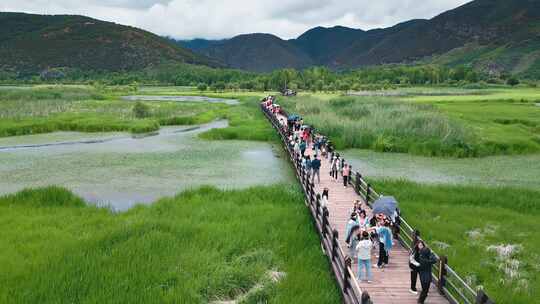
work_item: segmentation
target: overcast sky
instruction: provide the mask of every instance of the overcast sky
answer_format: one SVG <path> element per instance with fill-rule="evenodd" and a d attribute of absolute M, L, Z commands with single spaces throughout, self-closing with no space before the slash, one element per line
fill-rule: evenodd
<path fill-rule="evenodd" d="M 132 0 L 0 0 L 0 11 L 12 11 L 45 14 L 80 14 L 100 19 L 142 28 L 160 35 L 166 35 L 181 39 L 202 38 L 228 38 L 238 34 L 258 32 L 272 33 L 284 38 L 294 38 L 312 27 L 341 25 L 356 28 L 368 29 L 391 26 L 402 21 L 418 18 L 429 18 L 468 2 L 471 0 L 308 0 Z"/>

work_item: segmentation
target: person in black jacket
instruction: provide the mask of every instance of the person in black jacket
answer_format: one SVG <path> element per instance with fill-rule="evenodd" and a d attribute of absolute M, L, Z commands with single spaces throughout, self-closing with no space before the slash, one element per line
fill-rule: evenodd
<path fill-rule="evenodd" d="M 417 302 L 423 304 L 428 295 L 430 286 L 432 281 L 432 266 L 437 262 L 436 258 L 429 248 L 425 247 L 420 250 L 419 258 L 418 263 L 419 261 L 418 271 L 422 288 L 419 298 Z"/>
<path fill-rule="evenodd" d="M 311 161 L 312 175 L 312 183 L 314 184 L 315 179 L 315 175 L 317 175 L 317 179 L 319 184 L 320 184 L 320 172 L 321 162 L 318 156 L 317 156 Z"/>
<path fill-rule="evenodd" d="M 409 291 L 414 294 L 418 294 L 416 286 L 418 274 L 418 268 L 420 265 L 419 260 L 420 250 L 421 250 L 426 247 L 425 246 L 424 242 L 422 240 L 418 240 L 415 244 L 411 251 L 410 256 L 409 263 L 409 267 L 411 270 L 411 286 Z"/>

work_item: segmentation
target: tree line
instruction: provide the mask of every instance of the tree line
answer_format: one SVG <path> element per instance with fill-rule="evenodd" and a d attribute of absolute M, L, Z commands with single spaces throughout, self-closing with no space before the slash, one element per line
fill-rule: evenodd
<path fill-rule="evenodd" d="M 451 67 L 435 65 L 395 65 L 371 67 L 345 71 L 333 71 L 325 67 L 312 67 L 304 70 L 282 69 L 263 74 L 231 69 L 215 69 L 203 66 L 184 64 L 164 64 L 159 66 L 137 71 L 113 72 L 103 72 L 85 71 L 73 69 L 49 69 L 37 75 L 20 77 L 15 73 L 0 72 L 0 83 L 24 82 L 29 83 L 86 83 L 97 82 L 107 85 L 129 85 L 144 84 L 189 86 L 196 87 L 202 91 L 242 90 L 261 91 L 281 91 L 285 89 L 313 91 L 336 91 L 384 89 L 396 86 L 419 85 L 463 85 L 481 82 L 519 84 L 519 79 L 508 75 L 503 75 L 497 78 L 491 78 L 474 70 L 472 67 L 464 66 Z"/>

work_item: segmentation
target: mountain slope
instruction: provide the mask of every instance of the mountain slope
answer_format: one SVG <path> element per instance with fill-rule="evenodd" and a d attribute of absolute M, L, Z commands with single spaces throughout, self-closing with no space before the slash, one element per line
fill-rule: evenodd
<path fill-rule="evenodd" d="M 258 72 L 266 72 L 281 68 L 294 68 L 301 69 L 312 65 L 313 61 L 310 56 L 289 42 L 269 34 L 251 34 L 247 35 L 241 35 L 217 44 L 212 44 L 207 48 L 198 51 L 207 56 L 217 59 L 231 67 Z"/>
<path fill-rule="evenodd" d="M 366 36 L 366 32 L 362 30 L 349 28 L 340 26 L 329 28 L 317 27 L 307 31 L 296 39 L 290 41 L 296 46 L 308 54 L 317 64 L 324 65 L 328 63 L 338 53 L 340 49 L 347 47 L 355 41 L 361 39 Z"/>
<path fill-rule="evenodd" d="M 425 22 L 421 22 L 384 36 L 372 47 L 366 48 L 362 45 L 354 45 L 337 56 L 342 66 L 357 66 L 411 61 L 438 54 L 443 54 L 457 48 L 473 43 L 480 45 L 493 45 L 497 46 L 516 43 L 533 38 L 538 34 L 538 30 L 529 26 L 536 23 L 540 20 L 540 2 L 528 0 L 477 0 L 445 13 Z"/>
<path fill-rule="evenodd" d="M 307 65 L 324 65 L 334 69 L 346 69 L 380 64 L 414 62 L 421 60 L 451 65 L 468 64 L 488 73 L 511 73 L 523 75 L 532 75 L 539 74 L 540 56 L 538 45 L 540 45 L 540 0 L 476 0 L 428 20 L 413 20 L 401 23 L 392 27 L 367 31 L 343 27 L 324 28 L 318 27 L 311 29 L 296 39 L 284 41 L 274 36 L 270 39 L 263 39 L 258 35 L 244 35 L 215 44 L 205 42 L 209 47 L 201 46 L 197 51 L 210 56 L 215 56 L 233 67 L 257 71 L 287 67 L 303 67 Z M 245 52 L 248 48 L 253 52 Z"/>
<path fill-rule="evenodd" d="M 63 67 L 87 70 L 102 70 L 109 71 L 132 70 L 140 69 L 167 61 L 179 62 L 214 66 L 218 65 L 215 61 L 173 44 L 163 38 L 148 32 L 135 28 L 97 20 L 81 16 L 55 15 L 36 15 L 17 13 L 0 13 L 0 69 L 16 71 L 20 73 L 34 73 L 49 68 Z"/>

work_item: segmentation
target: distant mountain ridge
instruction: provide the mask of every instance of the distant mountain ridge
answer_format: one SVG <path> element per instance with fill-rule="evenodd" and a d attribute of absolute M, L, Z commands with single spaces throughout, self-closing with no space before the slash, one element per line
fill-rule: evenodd
<path fill-rule="evenodd" d="M 427 20 L 420 19 L 404 22 L 388 28 L 365 31 L 340 26 L 329 28 L 317 27 L 307 31 L 296 39 L 284 40 L 272 35 L 253 34 L 240 36 L 214 44 L 210 41 L 205 42 L 207 46 L 192 50 L 213 57 L 232 67 L 253 71 L 269 71 L 276 68 L 303 68 L 315 65 L 324 65 L 334 69 L 345 69 L 382 64 L 412 62 L 422 60 L 446 64 L 469 64 L 488 73 L 537 73 L 540 69 L 540 0 L 476 0 Z M 190 42 L 180 42 L 185 46 L 191 48 Z M 274 50 L 273 54 L 269 54 L 269 49 Z"/>
<path fill-rule="evenodd" d="M 143 30 L 135 28 L 102 21 L 83 16 L 63 15 L 38 15 L 19 13 L 10 13 L 0 12 L 0 70 L 22 73 L 33 73 L 52 68 L 72 68 L 84 70 L 111 71 L 136 70 L 159 64 L 165 61 L 213 66 L 223 66 L 216 61 L 174 44 L 163 38 Z"/>

